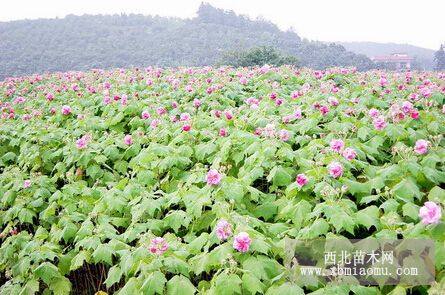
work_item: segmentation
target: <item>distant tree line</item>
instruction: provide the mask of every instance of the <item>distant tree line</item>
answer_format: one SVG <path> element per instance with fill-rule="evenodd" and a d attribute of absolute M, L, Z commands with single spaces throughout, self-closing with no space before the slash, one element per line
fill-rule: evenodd
<path fill-rule="evenodd" d="M 230 52 L 239 52 L 263 46 L 269 48 L 274 47 L 282 56 L 281 64 L 287 57 L 290 64 L 298 59 L 299 65 L 318 69 L 335 66 L 353 66 L 361 70 L 366 70 L 374 67 L 373 62 L 364 55 L 360 55 L 347 51 L 342 45 L 304 41 L 293 31 L 282 31 L 275 25 L 268 21 L 260 19 L 252 20 L 244 16 L 237 15 L 232 11 L 217 9 L 207 4 L 202 4 L 199 9 L 195 18 L 185 19 L 136 15 L 92 15 L 76 16 L 70 15 L 61 19 L 46 19 L 17 21 L 0 23 L 0 80 L 8 76 L 22 75 L 52 71 L 85 70 L 92 68 L 107 68 L 137 66 L 142 67 L 151 65 L 164 66 L 198 66 L 218 64 Z"/>

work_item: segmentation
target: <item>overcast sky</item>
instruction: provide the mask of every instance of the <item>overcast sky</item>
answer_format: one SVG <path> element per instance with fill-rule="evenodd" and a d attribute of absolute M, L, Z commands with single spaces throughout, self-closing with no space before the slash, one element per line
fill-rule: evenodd
<path fill-rule="evenodd" d="M 441 42 L 445 42 L 445 0 L 290 0 L 206 0 L 218 8 L 231 9 L 240 14 L 246 14 L 253 18 L 261 16 L 273 22 L 283 29 L 293 27 L 300 36 L 313 40 L 330 41 L 365 41 L 407 43 L 437 50 Z M 140 13 L 146 15 L 176 16 L 184 18 L 190 18 L 194 16 L 202 0 L 0 0 L 0 21 L 5 21 L 23 19 L 47 18 L 62 17 L 68 14 L 86 14 Z"/>

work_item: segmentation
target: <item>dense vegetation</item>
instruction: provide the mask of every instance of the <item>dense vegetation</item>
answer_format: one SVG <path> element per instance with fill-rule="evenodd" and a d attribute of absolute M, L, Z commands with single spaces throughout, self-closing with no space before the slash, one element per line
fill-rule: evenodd
<path fill-rule="evenodd" d="M 389 294 L 427 294 L 441 294 L 445 286 L 445 224 L 441 215 L 445 200 L 445 106 L 445 75 L 434 73 L 355 72 L 349 69 L 333 69 L 325 71 L 299 70 L 290 67 L 220 68 L 205 67 L 166 69 L 153 68 L 141 69 L 58 73 L 10 79 L 0 83 L 0 244 L 0 294 L 93 294 L 98 291 L 123 294 L 230 294 Z M 286 237 L 304 239 L 319 237 L 365 238 L 371 236 L 391 239 L 420 237 L 433 239 L 436 246 L 435 266 L 437 283 L 432 286 L 393 286 L 369 287 L 313 281 L 298 285 L 289 280 L 289 269 L 284 266 Z"/>
<path fill-rule="evenodd" d="M 5 77 L 45 72 L 80 70 L 136 66 L 142 67 L 151 65 L 168 66 L 192 65 L 197 66 L 213 65 L 219 63 L 226 52 L 246 50 L 258 46 L 273 46 L 283 54 L 296 56 L 303 66 L 322 68 L 333 66 L 355 66 L 360 70 L 370 69 L 373 65 L 367 57 L 349 52 L 339 45 L 327 45 L 322 43 L 302 41 L 296 33 L 290 31 L 282 32 L 272 23 L 262 20 L 253 21 L 229 11 L 224 11 L 203 3 L 199 10 L 196 18 L 190 19 L 167 18 L 136 15 L 93 16 L 89 15 L 79 16 L 68 16 L 62 19 L 50 19 L 28 20 L 0 23 L 0 81 Z"/>

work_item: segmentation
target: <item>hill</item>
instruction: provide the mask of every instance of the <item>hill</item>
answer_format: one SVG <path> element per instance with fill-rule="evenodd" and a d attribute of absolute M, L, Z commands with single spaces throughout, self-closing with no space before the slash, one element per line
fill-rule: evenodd
<path fill-rule="evenodd" d="M 433 62 L 434 50 L 429 49 L 416 46 L 408 44 L 384 43 L 368 42 L 337 42 L 348 50 L 358 54 L 363 54 L 371 58 L 372 57 L 378 55 L 385 55 L 397 52 L 401 52 L 406 53 L 416 58 L 416 64 L 415 66 L 421 69 L 426 69 L 431 70 L 433 67 Z"/>
<path fill-rule="evenodd" d="M 355 66 L 361 70 L 369 69 L 374 65 L 367 57 L 349 52 L 340 45 L 304 41 L 293 31 L 281 31 L 277 26 L 266 20 L 252 20 L 244 16 L 237 15 L 233 12 L 215 8 L 207 4 L 202 4 L 199 9 L 195 18 L 185 19 L 137 15 L 88 15 L 78 16 L 70 15 L 61 19 L 26 20 L 0 23 L 0 79 L 10 76 L 36 73 L 46 71 L 86 70 L 92 68 L 105 68 L 154 65 L 163 66 L 200 66 L 217 64 L 226 51 L 242 50 L 257 46 L 273 46 L 284 53 L 297 56 L 303 66 L 322 68 L 334 66 Z"/>

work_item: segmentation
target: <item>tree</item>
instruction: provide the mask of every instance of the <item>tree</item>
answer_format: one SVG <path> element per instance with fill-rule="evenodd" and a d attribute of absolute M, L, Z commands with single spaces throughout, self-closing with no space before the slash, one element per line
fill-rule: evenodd
<path fill-rule="evenodd" d="M 262 66 L 268 64 L 268 65 L 279 66 L 286 64 L 291 65 L 298 65 L 298 60 L 295 56 L 287 55 L 283 55 L 273 47 L 267 46 L 259 46 L 261 47 L 256 47 L 249 50 L 240 52 L 238 51 L 233 51 L 229 52 L 223 57 L 222 64 L 231 65 L 237 67 L 241 67 Z"/>
<path fill-rule="evenodd" d="M 435 63 L 435 67 L 434 69 L 438 71 L 441 70 L 445 70 L 445 54 L 444 47 L 445 46 L 441 45 L 439 50 L 435 53 L 434 57 Z"/>

